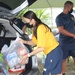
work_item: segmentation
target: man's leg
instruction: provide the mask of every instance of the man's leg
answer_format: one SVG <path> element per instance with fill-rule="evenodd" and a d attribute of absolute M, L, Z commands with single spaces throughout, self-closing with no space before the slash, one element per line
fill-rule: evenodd
<path fill-rule="evenodd" d="M 73 57 L 74 63 L 75 66 L 75 57 Z"/>
<path fill-rule="evenodd" d="M 62 74 L 56 74 L 59 75 L 64 75 Z"/>
<path fill-rule="evenodd" d="M 64 75 L 62 74 L 48 74 L 51 75 Z"/>
<path fill-rule="evenodd" d="M 62 74 L 65 75 L 66 67 L 66 60 L 67 59 L 63 60 L 62 65 Z"/>

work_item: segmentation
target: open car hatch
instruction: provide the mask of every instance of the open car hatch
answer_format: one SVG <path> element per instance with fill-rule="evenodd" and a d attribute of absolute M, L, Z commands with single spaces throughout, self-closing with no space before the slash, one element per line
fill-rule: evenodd
<path fill-rule="evenodd" d="M 11 18 L 18 13 L 23 9 L 27 7 L 28 6 L 29 6 L 35 2 L 37 0 L 0 0 L 0 17 L 6 18 L 10 19 Z"/>

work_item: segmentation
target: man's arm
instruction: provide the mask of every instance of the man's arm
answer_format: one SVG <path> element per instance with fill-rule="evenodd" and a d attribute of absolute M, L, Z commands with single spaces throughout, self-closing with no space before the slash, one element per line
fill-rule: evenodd
<path fill-rule="evenodd" d="M 74 29 L 75 31 L 75 27 L 74 25 Z"/>
<path fill-rule="evenodd" d="M 65 34 L 63 35 L 69 36 L 75 38 L 75 34 L 72 33 L 67 31 L 68 30 L 65 30 L 63 26 L 59 26 L 58 28 L 60 33 Z"/>

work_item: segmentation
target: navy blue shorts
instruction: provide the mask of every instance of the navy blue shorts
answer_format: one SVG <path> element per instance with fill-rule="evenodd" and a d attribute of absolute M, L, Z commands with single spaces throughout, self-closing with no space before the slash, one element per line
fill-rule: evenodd
<path fill-rule="evenodd" d="M 69 57 L 70 56 L 74 57 L 75 59 L 75 42 L 73 42 L 71 43 L 62 45 L 61 47 L 63 51 L 63 59 L 65 59 Z"/>
<path fill-rule="evenodd" d="M 53 51 L 48 54 L 46 58 L 44 67 L 43 71 L 43 75 L 56 74 L 60 74 L 62 69 L 62 63 L 63 57 L 63 53 L 60 47 L 58 45 L 58 47 L 53 50 Z"/>

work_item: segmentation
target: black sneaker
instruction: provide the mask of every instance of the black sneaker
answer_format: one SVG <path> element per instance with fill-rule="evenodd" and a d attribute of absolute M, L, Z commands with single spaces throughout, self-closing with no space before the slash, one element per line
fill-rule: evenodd
<path fill-rule="evenodd" d="M 65 73 L 62 74 L 65 75 Z"/>

